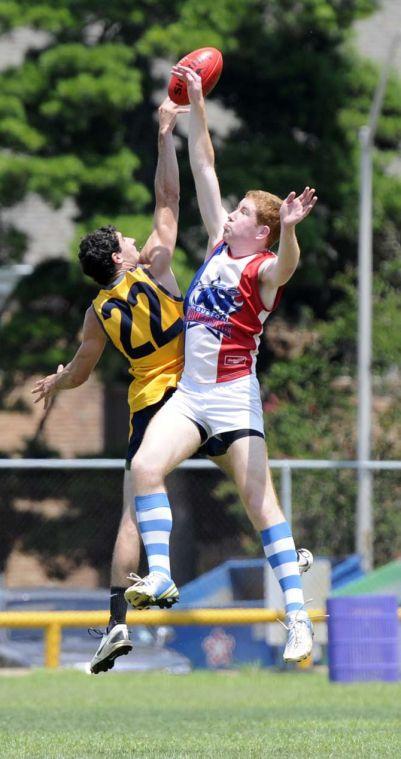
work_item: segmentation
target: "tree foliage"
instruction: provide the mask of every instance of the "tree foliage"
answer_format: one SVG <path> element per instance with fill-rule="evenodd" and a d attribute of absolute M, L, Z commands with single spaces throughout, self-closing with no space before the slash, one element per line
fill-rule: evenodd
<path fill-rule="evenodd" d="M 76 347 L 76 337 L 81 327 L 85 310 L 96 293 L 96 288 L 92 285 L 82 281 L 82 275 L 78 266 L 63 260 L 50 260 L 44 262 L 37 267 L 34 273 L 20 280 L 13 295 L 13 308 L 5 314 L 0 330 L 3 355 L 9 357 L 9 367 L 3 373 L 0 398 L 4 401 L 9 391 L 23 383 L 24 379 L 37 372 L 49 373 L 55 370 L 58 364 L 70 359 Z M 68 323 L 68 330 L 64 327 Z"/>
<path fill-rule="evenodd" d="M 5 148 L 0 156 L 0 202 L 10 206 L 30 191 L 38 192 L 55 205 L 72 196 L 78 204 L 80 222 L 92 224 L 96 215 L 143 214 L 151 202 L 155 155 L 154 94 L 159 84 L 152 64 L 156 55 L 175 60 L 189 49 L 209 44 L 222 48 L 226 68 L 215 94 L 223 107 L 233 108 L 241 123 L 228 140 L 220 140 L 217 157 L 224 195 L 233 202 L 250 186 L 267 187 L 281 196 L 308 183 L 317 186 L 321 203 L 313 217 L 305 225 L 301 234 L 304 245 L 304 264 L 296 283 L 301 295 L 292 298 L 324 311 L 330 303 L 330 291 L 325 284 L 333 272 L 354 260 L 357 192 L 357 129 L 366 119 L 377 78 L 375 66 L 357 58 L 348 44 L 352 22 L 375 8 L 373 0 L 339 0 L 335 3 L 324 0 L 270 0 L 174 1 L 167 4 L 153 0 L 130 2 L 92 2 L 88 0 L 62 0 L 56 4 L 24 0 L 0 3 L 0 23 L 5 31 L 25 24 L 49 33 L 48 42 L 42 50 L 30 50 L 23 64 L 0 74 L 0 134 Z M 375 218 L 379 246 L 390 222 L 399 229 L 401 206 L 398 180 L 383 173 L 401 138 L 401 102 L 398 82 L 391 82 L 379 126 L 377 167 L 381 180 L 378 188 Z M 182 160 L 183 192 L 193 200 L 183 206 L 181 227 L 184 231 L 199 224 L 184 146 Z M 196 254 L 199 235 L 185 236 L 187 254 Z"/>
<path fill-rule="evenodd" d="M 367 120 L 379 73 L 376 65 L 358 56 L 352 45 L 352 23 L 376 8 L 375 0 L 172 0 L 167 3 L 160 0 L 60 0 L 56 3 L 34 0 L 0 1 L 0 28 L 5 32 L 26 25 L 49 33 L 43 49 L 30 49 L 23 63 L 0 73 L 0 204 L 10 207 L 30 192 L 37 192 L 56 207 L 71 196 L 77 205 L 77 236 L 107 220 L 143 241 L 150 230 L 156 152 L 155 98 L 163 84 L 153 63 L 157 57 L 175 61 L 189 50 L 211 44 L 222 49 L 225 71 L 212 97 L 226 110 L 231 109 L 238 119 L 227 136 L 215 136 L 217 167 L 227 205 L 235 203 L 250 187 L 263 187 L 283 196 L 308 184 L 317 187 L 320 202 L 312 216 L 301 226 L 302 261 L 281 305 L 281 332 L 298 330 L 299 349 L 281 352 L 271 337 L 259 367 L 267 372 L 265 395 L 278 401 L 267 418 L 271 455 L 308 456 L 354 455 L 356 308 L 355 284 L 358 190 L 358 130 Z M 374 156 L 374 263 L 375 271 L 374 364 L 377 394 L 385 396 L 401 357 L 398 336 L 401 327 L 399 305 L 401 234 L 401 179 L 393 167 L 401 139 L 401 87 L 395 76 L 389 82 L 379 123 Z M 85 307 L 93 294 L 73 264 L 43 264 L 31 278 L 20 285 L 0 327 L 0 338 L 9 369 L 3 392 L 35 369 L 46 372 L 69 357 Z M 184 289 L 204 243 L 187 157 L 186 141 L 182 139 L 179 153 L 182 190 L 179 249 L 175 263 Z M 325 522 L 314 517 L 323 511 L 322 496 L 305 477 L 299 502 L 309 502 L 317 543 L 335 546 L 336 510 Z M 394 431 L 400 423 L 393 403 L 377 414 L 374 442 L 376 455 L 400 455 Z M 4 224 L 1 259 L 21 257 L 24 240 Z M 354 491 L 346 475 L 338 510 L 351 519 Z M 322 489 L 334 500 L 335 482 L 329 478 Z M 391 521 L 387 518 L 382 545 L 387 547 Z M 348 545 L 345 533 L 338 532 L 338 544 Z"/>
<path fill-rule="evenodd" d="M 340 294 L 331 277 L 355 265 L 358 182 L 357 128 L 366 121 L 378 74 L 375 66 L 355 55 L 350 43 L 352 22 L 375 9 L 374 0 L 301 0 L 234 0 L 174 1 L 104 2 L 88 0 L 61 0 L 57 4 L 28 0 L 0 2 L 0 26 L 5 32 L 26 24 L 49 34 L 43 49 L 31 49 L 21 65 L 8 68 L 0 74 L 0 133 L 4 150 L 0 151 L 0 203 L 10 207 L 33 190 L 57 206 L 71 196 L 78 206 L 78 232 L 94 228 L 100 221 L 115 222 L 144 240 L 151 227 L 152 187 L 156 158 L 155 92 L 161 83 L 153 66 L 156 55 L 175 60 L 190 49 L 210 43 L 223 49 L 224 71 L 215 94 L 221 106 L 232 109 L 240 121 L 228 138 L 218 138 L 216 156 L 224 196 L 233 204 L 249 187 L 266 187 L 281 195 L 309 184 L 317 187 L 320 200 L 315 212 L 299 229 L 303 251 L 301 267 L 289 286 L 283 307 L 289 317 L 298 319 L 305 306 L 324 319 Z M 374 223 L 375 227 L 375 268 L 387 267 L 384 287 L 394 291 L 397 266 L 386 263 L 401 249 L 401 181 L 390 169 L 401 137 L 401 102 L 399 82 L 391 79 L 379 125 L 376 156 Z M 180 251 L 177 264 L 184 287 L 204 241 L 183 139 L 180 154 L 182 189 Z M 1 253 L 4 260 L 14 243 L 20 252 L 25 241 L 7 226 Z"/>
<path fill-rule="evenodd" d="M 11 67 L 0 75 L 0 133 L 4 148 L 0 155 L 0 202 L 9 207 L 33 190 L 57 206 L 70 196 L 77 202 L 79 230 L 90 229 L 102 220 L 117 221 L 144 238 L 150 229 L 150 208 L 155 160 L 155 129 L 152 97 L 159 84 L 152 65 L 156 54 L 174 60 L 189 49 L 212 43 L 224 51 L 225 69 L 215 94 L 222 106 L 232 108 L 240 121 L 228 140 L 220 139 L 216 157 L 224 196 L 233 203 L 249 186 L 266 186 L 281 195 L 308 182 L 318 187 L 320 202 L 313 216 L 300 228 L 303 250 L 302 266 L 290 286 L 283 307 L 297 319 L 306 303 L 316 315 L 325 317 L 339 291 L 329 283 L 333 274 L 355 263 L 357 213 L 357 130 L 367 117 L 378 73 L 374 65 L 358 58 L 349 45 L 351 24 L 376 6 L 373 0 L 298 1 L 224 0 L 218 4 L 212 0 L 163 3 L 151 0 L 134 3 L 62 0 L 56 4 L 23 0 L 0 2 L 0 23 L 4 32 L 25 24 L 49 33 L 45 47 L 30 50 L 21 66 Z M 389 249 L 400 251 L 401 205 L 400 181 L 389 169 L 401 136 L 400 86 L 394 78 L 389 85 L 379 126 L 375 184 L 375 268 L 388 260 Z M 181 238 L 184 251 L 178 265 L 186 285 L 191 267 L 202 238 L 184 144 L 181 159 L 182 187 Z M 3 259 L 13 244 L 24 242 L 7 227 L 3 245 Z M 395 286 L 387 274 L 387 289 Z"/>

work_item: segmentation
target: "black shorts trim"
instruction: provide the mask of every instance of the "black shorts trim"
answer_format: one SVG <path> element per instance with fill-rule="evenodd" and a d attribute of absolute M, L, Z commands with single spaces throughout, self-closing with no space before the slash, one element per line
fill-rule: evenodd
<path fill-rule="evenodd" d="M 159 401 L 133 413 L 131 417 L 131 423 L 132 433 L 129 439 L 126 460 L 125 469 L 130 470 L 132 460 L 141 445 L 142 441 L 149 423 L 155 414 L 161 409 L 168 399 L 172 396 L 175 391 L 176 387 L 168 387 L 163 396 Z"/>
<path fill-rule="evenodd" d="M 201 441 L 201 447 L 207 442 L 208 438 L 208 434 L 206 430 L 203 426 L 203 425 L 191 418 L 191 417 L 184 415 L 187 419 L 193 423 L 198 430 L 200 435 Z"/>
<path fill-rule="evenodd" d="M 223 455 L 227 452 L 232 443 L 239 439 L 246 437 L 255 436 L 260 437 L 264 439 L 264 434 L 258 430 L 250 429 L 238 429 L 238 430 L 223 432 L 208 439 L 200 448 L 200 452 L 210 457 L 215 457 Z"/>

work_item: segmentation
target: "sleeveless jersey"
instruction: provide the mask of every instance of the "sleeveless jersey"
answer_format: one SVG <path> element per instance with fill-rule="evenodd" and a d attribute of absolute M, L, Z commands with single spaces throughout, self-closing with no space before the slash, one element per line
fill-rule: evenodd
<path fill-rule="evenodd" d="M 189 288 L 184 304 L 185 340 L 185 365 L 183 378 L 187 377 L 199 383 L 219 383 L 233 380 L 255 372 L 256 358 L 264 322 L 270 312 L 263 303 L 259 292 L 258 273 L 260 267 L 268 259 L 275 260 L 276 256 L 272 251 L 266 251 L 239 258 L 232 257 L 227 244 L 223 242 L 217 245 L 210 257 L 197 272 Z M 282 288 L 278 288 L 272 310 L 277 306 L 281 297 Z"/>
<path fill-rule="evenodd" d="M 183 351 L 183 299 L 171 294 L 155 280 L 148 270 L 138 267 L 131 271 L 127 271 L 120 281 L 108 288 L 101 289 L 92 304 L 96 314 L 107 335 L 115 346 L 129 362 L 129 372 L 133 378 L 128 391 L 128 401 L 131 413 L 141 410 L 147 406 L 158 402 L 163 396 L 167 388 L 176 386 L 182 372 L 184 360 Z"/>

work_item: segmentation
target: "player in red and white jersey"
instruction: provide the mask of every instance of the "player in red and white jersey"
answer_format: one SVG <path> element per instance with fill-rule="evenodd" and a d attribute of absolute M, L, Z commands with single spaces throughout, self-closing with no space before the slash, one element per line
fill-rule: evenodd
<path fill-rule="evenodd" d="M 227 243 L 223 240 L 216 245 L 205 265 L 196 274 L 185 297 L 186 354 L 184 378 L 190 378 L 200 383 L 217 383 L 231 381 L 250 374 L 255 374 L 256 358 L 264 322 L 273 309 L 277 306 L 281 296 L 281 288 L 277 289 L 275 298 L 268 308 L 261 298 L 258 279 L 260 269 L 273 265 L 277 257 L 273 252 L 264 251 L 238 258 L 234 257 Z"/>
<path fill-rule="evenodd" d="M 150 571 L 148 577 L 138 579 L 126 592 L 126 599 L 137 608 L 155 603 L 169 605 L 177 600 L 178 592 L 170 574 L 169 551 L 171 513 L 164 482 L 165 475 L 205 443 L 206 450 L 234 480 L 249 517 L 261 536 L 264 552 L 284 593 L 288 638 L 284 654 L 285 661 L 298 661 L 307 657 L 312 649 L 312 627 L 305 609 L 297 557 L 291 532 L 278 503 L 268 465 L 259 387 L 255 372 L 255 360 L 264 321 L 278 303 L 283 285 L 292 277 L 298 263 L 300 253 L 294 229 L 312 210 L 317 200 L 314 189 L 307 188 L 298 196 L 292 191 L 284 201 L 265 191 L 250 191 L 230 214 L 223 209 L 219 185 L 214 165 L 214 153 L 208 130 L 200 76 L 189 68 L 177 65 L 172 72 L 186 79 L 191 107 L 189 138 L 189 152 L 200 211 L 209 236 L 205 262 L 195 276 L 185 300 L 185 362 L 183 375 L 173 396 L 151 421 L 132 467 L 135 484 L 137 517 L 148 556 Z M 279 239 L 277 256 L 269 249 Z"/>

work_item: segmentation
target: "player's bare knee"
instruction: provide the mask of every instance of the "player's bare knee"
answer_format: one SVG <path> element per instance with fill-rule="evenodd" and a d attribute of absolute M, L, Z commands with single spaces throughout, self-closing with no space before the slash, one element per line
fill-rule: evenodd
<path fill-rule="evenodd" d="M 138 453 L 133 460 L 131 466 L 131 470 L 135 486 L 135 491 L 140 493 L 143 488 L 151 488 L 158 485 L 163 479 L 163 472 L 157 461 L 152 460 L 152 458 Z"/>
<path fill-rule="evenodd" d="M 280 508 L 275 493 L 271 493 L 267 496 L 256 489 L 251 488 L 243 493 L 243 500 L 247 511 L 254 525 L 258 529 L 264 529 L 266 520 L 275 519 L 280 511 Z"/>

